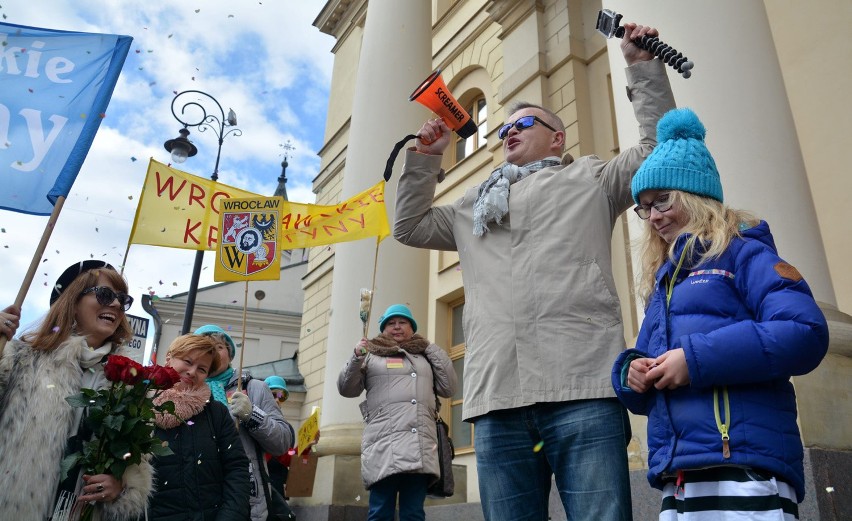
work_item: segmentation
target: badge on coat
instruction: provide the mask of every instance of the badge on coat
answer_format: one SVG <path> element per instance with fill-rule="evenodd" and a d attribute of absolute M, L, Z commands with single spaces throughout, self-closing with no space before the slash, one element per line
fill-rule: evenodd
<path fill-rule="evenodd" d="M 389 369 L 403 368 L 404 366 L 402 357 L 386 357 L 386 368 Z"/>

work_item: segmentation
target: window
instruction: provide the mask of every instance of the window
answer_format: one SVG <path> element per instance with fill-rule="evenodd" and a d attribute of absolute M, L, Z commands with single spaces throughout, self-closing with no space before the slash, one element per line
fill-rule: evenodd
<path fill-rule="evenodd" d="M 486 144 L 487 124 L 487 109 L 484 96 L 480 94 L 465 108 L 471 116 L 472 119 L 477 126 L 477 132 L 472 136 L 466 139 L 462 139 L 458 134 L 453 133 L 454 141 L 455 159 L 454 163 L 458 163 Z"/>
<path fill-rule="evenodd" d="M 450 340 L 452 347 L 448 351 L 458 378 L 458 386 L 450 401 L 450 407 L 449 424 L 454 445 L 457 451 L 462 451 L 473 448 L 473 424 L 466 423 L 462 420 L 463 398 L 464 360 L 465 347 L 462 320 L 465 302 L 461 301 L 450 306 L 451 320 Z"/>

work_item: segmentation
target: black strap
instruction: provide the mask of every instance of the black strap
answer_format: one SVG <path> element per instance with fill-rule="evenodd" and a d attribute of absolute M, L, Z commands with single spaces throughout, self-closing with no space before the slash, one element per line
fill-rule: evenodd
<path fill-rule="evenodd" d="M 271 502 L 270 491 L 268 483 L 268 477 L 264 463 L 265 459 L 263 454 L 258 444 L 254 442 L 257 460 L 257 464 L 259 469 L 267 505 L 267 510 L 269 511 L 271 507 Z"/>
<path fill-rule="evenodd" d="M 387 161 L 383 176 L 385 181 L 388 182 L 392 175 L 392 171 L 395 160 L 398 154 L 408 141 L 409 141 L 418 137 L 414 134 L 410 134 L 395 144 L 393 149 Z"/>

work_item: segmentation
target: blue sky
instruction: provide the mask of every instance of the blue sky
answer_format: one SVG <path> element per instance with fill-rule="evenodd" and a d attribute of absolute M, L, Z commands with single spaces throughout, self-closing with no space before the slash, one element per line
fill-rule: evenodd
<path fill-rule="evenodd" d="M 211 93 L 227 111 L 234 109 L 242 135 L 225 137 L 219 169 L 219 182 L 271 196 L 276 186 L 284 151 L 282 144 L 290 143 L 287 192 L 292 201 L 312 203 L 311 181 L 319 171 L 318 150 L 322 147 L 335 40 L 311 25 L 325 3 L 318 0 L 271 0 L 243 2 L 212 0 L 181 2 L 158 0 L 37 0 L 0 0 L 0 17 L 3 22 L 59 30 L 130 35 L 134 39 L 111 102 L 89 154 L 67 200 L 25 301 L 22 322 L 25 326 L 38 320 L 47 311 L 50 288 L 64 268 L 80 259 L 101 259 L 120 266 L 150 157 L 166 164 L 171 160 L 162 143 L 177 136 L 180 126 L 171 113 L 171 102 L 177 92 L 194 89 Z M 164 296 L 187 291 L 195 255 L 194 251 L 132 245 L 124 271 L 136 301 L 129 313 L 147 318 L 138 301 L 145 292 Z M 0 264 L 3 268 L 0 302 L 4 306 L 14 302 L 48 218 L 0 210 Z M 200 151 L 177 168 L 206 178 L 213 172 L 217 145 L 215 134 L 191 128 L 190 138 Z M 214 253 L 206 254 L 201 286 L 212 284 Z"/>

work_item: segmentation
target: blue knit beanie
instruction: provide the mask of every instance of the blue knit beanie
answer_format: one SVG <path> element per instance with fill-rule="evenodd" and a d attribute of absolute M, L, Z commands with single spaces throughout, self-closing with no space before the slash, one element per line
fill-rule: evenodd
<path fill-rule="evenodd" d="M 715 163 L 704 142 L 706 130 L 696 114 L 689 108 L 679 108 L 667 112 L 657 123 L 657 146 L 639 168 L 632 180 L 631 187 L 633 199 L 638 205 L 640 193 L 647 190 L 677 190 L 708 197 L 723 202 L 723 192 L 719 174 Z"/>
<path fill-rule="evenodd" d="M 195 330 L 194 334 L 199 335 L 205 335 L 209 336 L 214 335 L 219 335 L 224 338 L 228 347 L 230 360 L 233 360 L 235 356 L 235 351 L 236 347 L 234 342 L 230 335 L 224 331 L 221 327 L 209 324 L 200 327 Z"/>

